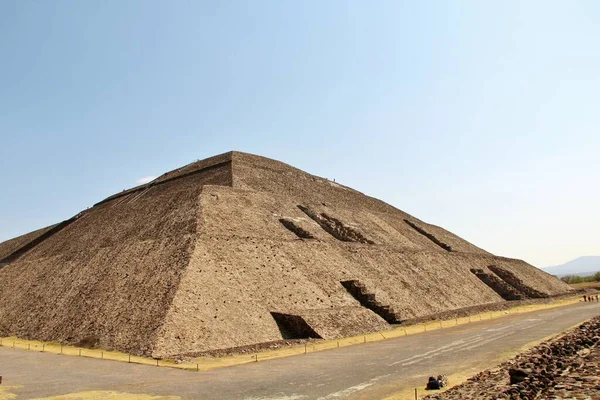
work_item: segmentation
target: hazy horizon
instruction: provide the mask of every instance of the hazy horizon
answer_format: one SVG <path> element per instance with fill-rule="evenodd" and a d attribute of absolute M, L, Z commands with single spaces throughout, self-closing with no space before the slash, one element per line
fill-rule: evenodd
<path fill-rule="evenodd" d="M 315 175 L 323 176 L 380 199 L 423 220 L 442 227 L 495 254 L 523 259 L 539 267 L 559 265 L 582 256 L 600 254 L 595 228 L 600 224 L 599 202 L 600 140 L 600 54 L 596 51 L 599 32 L 600 3 L 589 1 L 546 1 L 486 3 L 402 2 L 236 2 L 202 3 L 139 1 L 90 3 L 62 1 L 55 2 L 7 1 L 0 3 L 0 87 L 1 168 L 5 172 L 0 207 L 0 241 L 64 220 L 110 195 L 188 163 L 234 149 L 277 159 Z"/>

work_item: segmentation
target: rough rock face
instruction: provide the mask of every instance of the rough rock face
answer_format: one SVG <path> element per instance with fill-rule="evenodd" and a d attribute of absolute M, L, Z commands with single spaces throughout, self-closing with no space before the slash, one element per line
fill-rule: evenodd
<path fill-rule="evenodd" d="M 600 399 L 600 377 L 598 373 L 600 365 L 600 317 L 596 317 L 561 337 L 552 341 L 543 343 L 492 370 L 485 371 L 471 378 L 465 383 L 455 387 L 446 392 L 425 397 L 430 400 L 489 399 Z"/>
<path fill-rule="evenodd" d="M 56 226 L 57 225 L 53 225 L 48 227 L 40 229 L 18 237 L 11 239 L 0 244 L 0 260 L 4 259 L 18 250 L 22 248 L 29 243 L 34 241 L 43 235 Z"/>
<path fill-rule="evenodd" d="M 379 330 L 388 326 L 383 318 L 361 304 L 340 282 L 354 280 L 364 287 L 371 303 L 390 311 L 400 321 L 450 310 L 504 301 L 494 288 L 481 281 L 471 270 L 484 270 L 491 275 L 490 265 L 518 284 L 519 299 L 530 295 L 553 296 L 570 290 L 567 284 L 522 261 L 495 256 L 436 226 L 424 222 L 385 203 L 343 186 L 276 161 L 243 153 L 231 152 L 184 166 L 168 173 L 147 184 L 116 194 L 62 223 L 0 244 L 0 334 L 73 343 L 93 341 L 106 348 L 161 357 L 277 341 L 284 335 L 273 315 L 290 315 L 324 337 L 332 338 Z M 285 335 L 302 337 L 302 332 L 291 332 Z"/>

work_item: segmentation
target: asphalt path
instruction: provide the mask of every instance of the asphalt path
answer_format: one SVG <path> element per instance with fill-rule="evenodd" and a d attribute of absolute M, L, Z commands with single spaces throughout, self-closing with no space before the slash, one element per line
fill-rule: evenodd
<path fill-rule="evenodd" d="M 282 400 L 313 399 L 326 400 L 346 398 L 363 399 L 380 399 L 403 390 L 424 386 L 427 376 L 434 375 L 473 374 L 480 370 L 492 367 L 529 344 L 559 333 L 583 321 L 600 314 L 600 303 L 581 303 L 573 305 L 498 318 L 399 338 L 273 360 L 199 372 L 186 371 L 79 357 L 66 356 L 0 347 L 0 373 L 3 377 L 2 386 L 19 386 L 13 390 L 18 400 L 89 391 L 110 391 L 180 397 L 184 399 L 199 399 Z"/>

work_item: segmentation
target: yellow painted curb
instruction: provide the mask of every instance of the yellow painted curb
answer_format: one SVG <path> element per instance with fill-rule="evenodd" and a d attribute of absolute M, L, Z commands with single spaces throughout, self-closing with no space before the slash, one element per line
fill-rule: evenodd
<path fill-rule="evenodd" d="M 21 339 L 14 337 L 0 337 L 0 346 L 9 347 L 19 349 L 71 356 L 77 356 L 140 364 L 189 370 L 204 371 L 218 368 L 268 360 L 355 345 L 363 343 L 374 342 L 432 331 L 480 321 L 494 319 L 509 315 L 560 307 L 580 302 L 579 297 L 546 304 L 524 305 L 501 311 L 486 312 L 467 317 L 463 317 L 446 320 L 440 320 L 373 333 L 365 335 L 344 338 L 337 340 L 326 340 L 292 347 L 269 350 L 253 354 L 235 355 L 217 358 L 209 357 L 199 357 L 187 362 L 177 363 L 173 360 L 159 360 L 146 357 L 135 356 L 120 352 L 97 349 L 90 349 L 63 345 L 55 343 Z"/>
<path fill-rule="evenodd" d="M 157 396 L 134 393 L 128 393 L 112 391 L 90 391 L 86 392 L 80 392 L 33 399 L 34 400 L 180 400 L 180 396 Z"/>
<path fill-rule="evenodd" d="M 19 385 L 15 385 L 11 386 L 2 384 L 4 385 L 0 385 L 0 400 L 10 400 L 14 399 L 18 396 L 12 392 L 22 386 Z"/>

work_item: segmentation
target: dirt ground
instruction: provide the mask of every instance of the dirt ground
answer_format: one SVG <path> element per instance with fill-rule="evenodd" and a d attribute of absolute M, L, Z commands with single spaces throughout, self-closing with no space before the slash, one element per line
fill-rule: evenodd
<path fill-rule="evenodd" d="M 571 284 L 569 285 L 575 289 L 585 289 L 600 290 L 600 282 L 581 282 L 583 283 Z"/>

